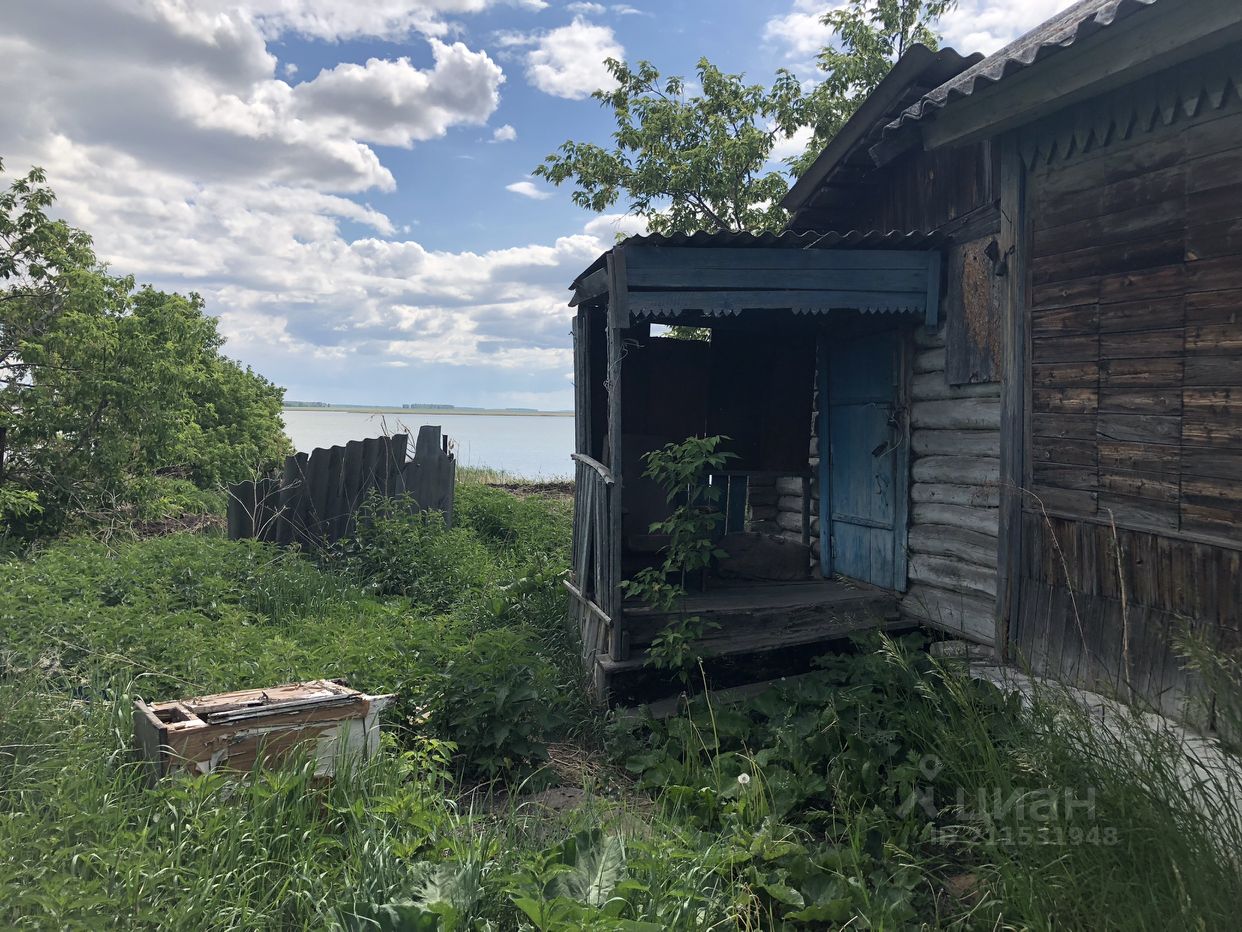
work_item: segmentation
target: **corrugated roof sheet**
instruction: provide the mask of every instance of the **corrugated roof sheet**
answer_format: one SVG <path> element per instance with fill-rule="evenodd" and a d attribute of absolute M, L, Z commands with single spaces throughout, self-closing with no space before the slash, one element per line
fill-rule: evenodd
<path fill-rule="evenodd" d="M 1141 10 L 1154 5 L 1160 0 L 1082 0 L 1037 27 L 982 61 L 931 91 L 912 105 L 886 127 L 886 132 L 896 131 L 906 124 L 919 121 L 959 99 L 967 97 L 997 83 Z"/>
<path fill-rule="evenodd" d="M 944 238 L 938 234 L 915 231 L 830 231 L 826 232 L 806 231 L 795 232 L 786 230 L 779 233 L 727 232 L 698 232 L 686 234 L 651 234 L 631 236 L 618 245 L 635 245 L 659 247 L 823 249 L 929 249 L 939 246 Z M 581 280 L 605 265 L 607 251 L 575 278 L 569 289 L 574 290 Z"/>

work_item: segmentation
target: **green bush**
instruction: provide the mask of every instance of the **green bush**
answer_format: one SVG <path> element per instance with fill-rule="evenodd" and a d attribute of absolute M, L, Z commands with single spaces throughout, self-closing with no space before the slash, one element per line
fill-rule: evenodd
<path fill-rule="evenodd" d="M 369 581 L 380 594 L 406 596 L 420 608 L 433 613 L 447 612 L 463 604 L 473 604 L 484 589 L 495 581 L 497 569 L 491 553 L 469 528 L 446 527 L 443 515 L 437 512 L 411 513 L 408 499 L 387 500 L 373 497 L 359 512 L 355 538 L 340 545 L 338 552 L 351 572 Z"/>

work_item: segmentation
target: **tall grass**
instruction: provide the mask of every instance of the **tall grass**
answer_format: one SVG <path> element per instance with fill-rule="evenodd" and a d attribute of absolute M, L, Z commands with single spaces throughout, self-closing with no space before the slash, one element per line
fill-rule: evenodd
<path fill-rule="evenodd" d="M 476 485 L 459 488 L 457 528 L 423 518 L 367 522 L 368 554 L 337 552 L 317 561 L 259 544 L 188 535 L 113 543 L 70 539 L 0 567 L 0 928 L 274 929 L 489 928 L 672 930 L 867 928 L 1233 929 L 1242 895 L 1242 785 L 1232 752 L 1122 705 L 1085 708 L 1076 692 L 1037 682 L 1015 696 L 972 678 L 964 666 L 932 660 L 918 643 L 877 640 L 848 655 L 825 655 L 819 670 L 739 703 L 701 697 L 672 719 L 615 718 L 606 733 L 585 700 L 576 651 L 565 629 L 560 579 L 567 559 L 568 505 Z M 380 757 L 321 785 L 306 761 L 228 779 L 171 780 L 148 790 L 130 754 L 132 701 L 339 674 L 365 689 L 400 692 Z M 1207 653 L 1218 696 L 1237 688 L 1236 665 Z M 580 750 L 549 756 L 549 742 L 568 740 Z"/>

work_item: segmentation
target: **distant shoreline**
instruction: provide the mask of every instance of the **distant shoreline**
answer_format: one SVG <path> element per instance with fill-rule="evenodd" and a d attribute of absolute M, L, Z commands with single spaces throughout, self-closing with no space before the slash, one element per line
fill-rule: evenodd
<path fill-rule="evenodd" d="M 282 412 L 327 412 L 392 415 L 489 416 L 524 417 L 573 417 L 573 411 L 519 411 L 499 409 L 413 408 L 355 405 L 309 406 L 282 407 Z"/>

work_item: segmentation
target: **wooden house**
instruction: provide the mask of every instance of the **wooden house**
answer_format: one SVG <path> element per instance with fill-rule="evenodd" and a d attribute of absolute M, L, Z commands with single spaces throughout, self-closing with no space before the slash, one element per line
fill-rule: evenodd
<path fill-rule="evenodd" d="M 622 598 L 617 583 L 650 559 L 645 529 L 664 507 L 642 476 L 642 453 L 691 434 L 728 434 L 738 458 L 725 476 L 727 530 L 774 530 L 807 545 L 812 573 L 804 580 L 721 580 L 690 596 L 688 609 L 720 621 L 708 650 L 727 654 L 812 644 L 868 624 L 922 623 L 989 646 L 1037 672 L 1116 694 L 1143 696 L 1171 714 L 1210 718 L 1211 695 L 1179 659 L 1179 637 L 1194 632 L 1225 651 L 1239 650 L 1242 601 L 1242 7 L 1235 0 L 1084 0 L 988 58 L 914 47 L 798 181 L 784 202 L 793 217 L 785 234 L 631 238 L 611 250 L 574 281 L 578 483 L 571 609 L 602 690 L 639 665 L 661 619 Z M 652 336 L 652 322 L 709 327 L 707 343 Z"/>

